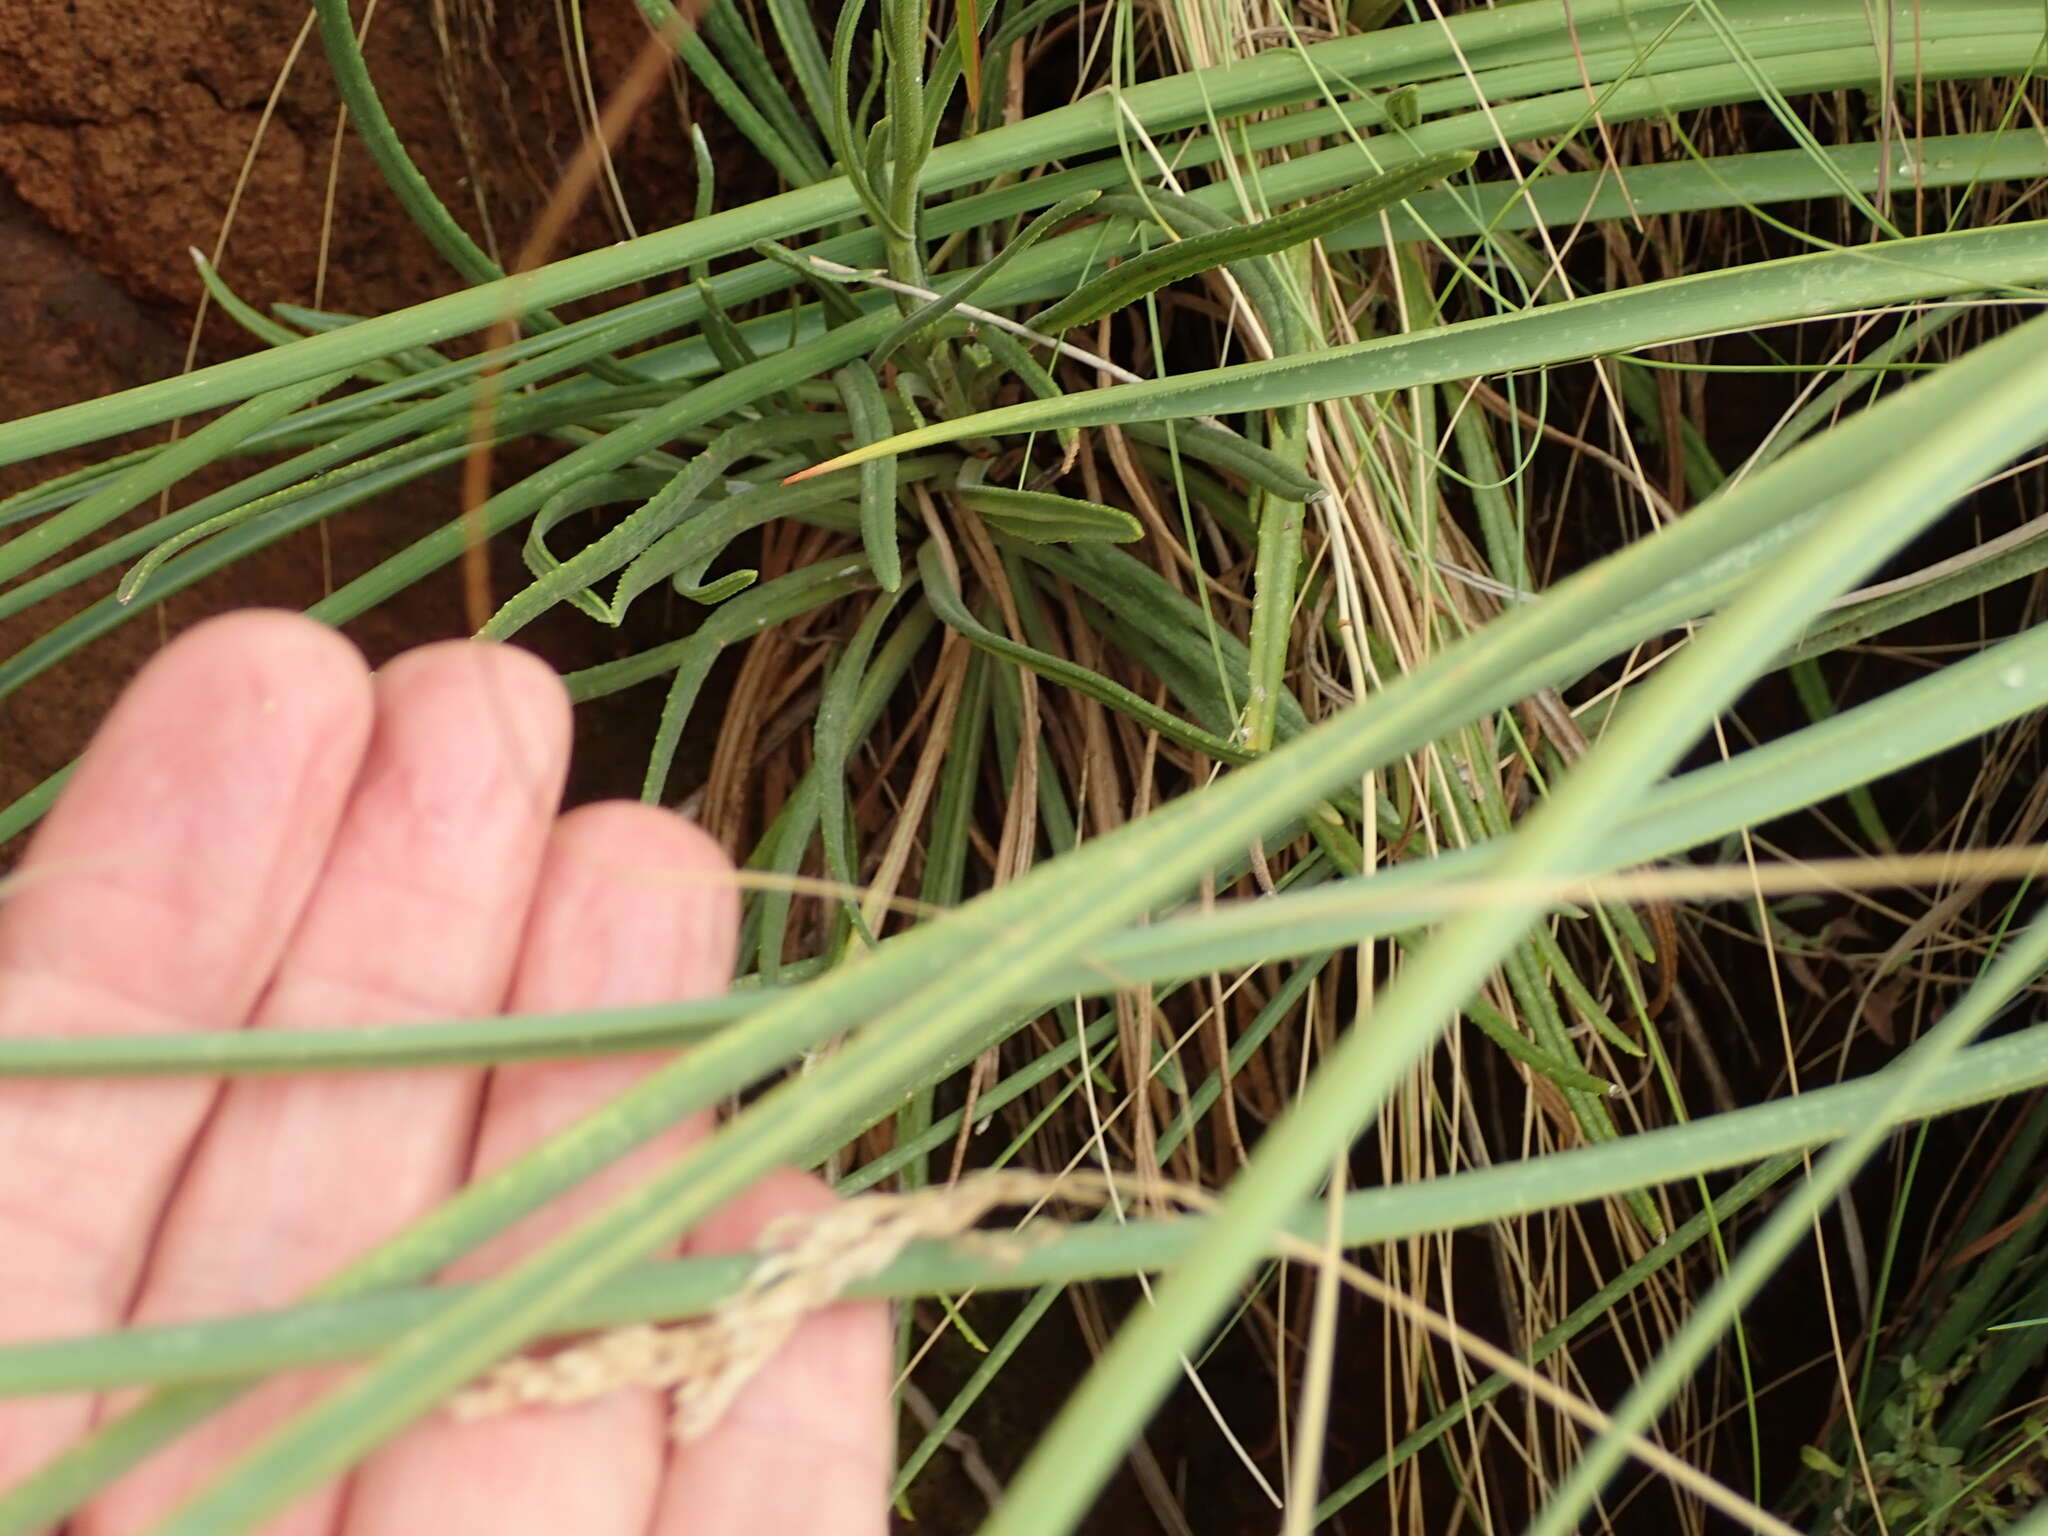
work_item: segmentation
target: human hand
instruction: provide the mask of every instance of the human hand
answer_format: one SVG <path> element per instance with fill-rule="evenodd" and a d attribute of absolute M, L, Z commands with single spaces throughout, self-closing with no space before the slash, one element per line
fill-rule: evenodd
<path fill-rule="evenodd" d="M 716 993 L 728 983 L 737 910 L 724 856 L 699 830 L 661 809 L 616 802 L 556 816 L 571 734 L 566 696 L 549 668 L 513 648 L 454 642 L 412 651 L 372 677 L 348 641 L 292 614 L 242 613 L 197 626 L 157 655 L 120 700 L 34 839 L 0 912 L 0 1034 L 114 1033 L 325 1026 L 640 1004 Z M 645 1056 L 454 1070 L 239 1079 L 0 1083 L 0 1341 L 188 1320 L 285 1304 L 483 1174 L 593 1110 L 657 1063 Z M 462 1422 L 438 1414 L 265 1528 L 276 1535 L 706 1536 L 779 1531 L 854 1536 L 884 1530 L 891 1452 L 889 1331 L 880 1306 L 841 1305 L 810 1317 L 706 1437 L 672 1448 L 657 1395 L 631 1389 L 582 1405 Z M 148 1528 L 336 1377 L 304 1371 L 263 1385 L 120 1481 L 72 1522 L 74 1536 L 115 1536 Z M 451 1279 L 498 1270 L 704 1137 L 710 1125 L 698 1116 L 456 1265 Z M 0 1490 L 12 1485 L 128 1402 L 75 1397 L 0 1401 Z M 790 1171 L 765 1181 L 686 1239 L 691 1252 L 734 1252 L 779 1215 L 830 1206 L 821 1184 Z"/>

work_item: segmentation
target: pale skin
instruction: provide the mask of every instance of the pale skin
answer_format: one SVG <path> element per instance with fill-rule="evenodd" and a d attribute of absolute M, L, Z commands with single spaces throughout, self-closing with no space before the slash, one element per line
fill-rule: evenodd
<path fill-rule="evenodd" d="M 409 653 L 372 675 L 346 640 L 295 615 L 246 612 L 197 626 L 157 655 L 120 700 L 34 839 L 0 908 L 0 1032 L 37 1035 L 314 1027 L 638 1004 L 716 993 L 728 983 L 737 916 L 725 855 L 701 832 L 667 811 L 622 802 L 556 814 L 570 739 L 567 697 L 545 665 L 513 648 L 449 642 Z M 657 1062 L 639 1057 L 466 1070 L 242 1079 L 0 1083 L 0 1342 L 205 1317 L 285 1304 L 491 1169 L 597 1108 Z M 889 1325 L 880 1306 L 846 1304 L 811 1316 L 705 1439 L 670 1445 L 663 1403 L 651 1391 L 461 1423 L 437 1414 L 265 1527 L 270 1536 L 412 1536 L 421 1532 L 602 1536 L 705 1536 L 780 1531 L 866 1536 L 886 1530 L 891 1454 Z M 75 1536 L 144 1531 L 335 1378 L 308 1371 L 268 1383 L 132 1472 L 71 1522 Z M 495 1271 L 709 1134 L 698 1117 L 456 1266 L 458 1278 Z M 13 1485 L 131 1399 L 0 1399 L 0 1490 Z M 830 1205 L 823 1185 L 793 1171 L 770 1178 L 677 1244 L 698 1253 L 744 1249 L 777 1216 Z"/>

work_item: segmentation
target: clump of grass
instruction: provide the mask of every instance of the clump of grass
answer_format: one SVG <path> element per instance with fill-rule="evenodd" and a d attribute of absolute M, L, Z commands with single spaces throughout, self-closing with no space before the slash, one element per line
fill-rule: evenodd
<path fill-rule="evenodd" d="M 1754 829 L 1851 795 L 1854 854 L 1903 847 L 1865 785 L 2029 714 L 2048 694 L 2038 632 L 1988 633 L 1931 677 L 1845 708 L 1846 650 L 2034 575 L 2048 554 L 2032 525 L 1897 577 L 1878 569 L 2045 435 L 2041 320 L 2021 320 L 2048 278 L 2048 233 L 1996 190 L 2048 171 L 2024 112 L 2040 21 L 2015 4 L 1946 2 L 1913 47 L 1914 95 L 1858 5 L 1530 4 L 1436 20 L 1168 3 L 1111 10 L 848 0 L 828 29 L 791 1 L 710 10 L 694 34 L 646 0 L 659 37 L 789 188 L 725 207 L 707 154 L 693 219 L 506 278 L 434 197 L 384 118 L 341 0 L 318 0 L 335 76 L 396 194 L 473 287 L 366 321 L 209 290 L 265 347 L 182 380 L 0 426 L 0 463 L 227 406 L 194 432 L 0 503 L 0 614 L 22 613 L 88 583 L 115 589 L 0 665 L 2 695 L 255 549 L 495 445 L 537 442 L 550 459 L 314 607 L 341 623 L 453 564 L 482 536 L 519 538 L 530 581 L 477 616 L 501 640 L 566 605 L 607 626 L 658 600 L 677 616 L 673 639 L 567 679 L 583 707 L 661 683 L 644 796 L 691 806 L 751 873 L 734 1000 L 633 1014 L 263 1040 L 8 1043 L 9 1071 L 317 1070 L 697 1041 L 692 1055 L 603 1110 L 570 1156 L 523 1162 L 335 1279 L 297 1342 L 234 1322 L 219 1337 L 250 1372 L 404 1341 L 197 1502 L 179 1532 L 242 1530 L 542 1332 L 619 1319 L 589 1312 L 654 1244 L 782 1160 L 827 1164 L 847 1190 L 947 1180 L 968 1164 L 1124 1171 L 1223 1191 L 1198 1224 L 1116 1209 L 1035 1271 L 967 1257 L 883 1271 L 884 1292 L 940 1298 L 904 1341 L 921 1354 L 977 1285 L 1036 1286 L 904 1463 L 903 1494 L 1070 1286 L 1160 1271 L 1151 1305 L 1118 1322 L 1099 1293 L 1074 1293 L 1103 1357 L 1039 1441 L 986 1528 L 1005 1536 L 1069 1529 L 1224 1317 L 1272 1361 L 1286 1454 L 1237 1447 L 1295 1531 L 1371 1495 L 1432 1530 L 1418 1458 L 1440 1456 L 1474 1522 L 1575 1530 L 1637 1433 L 1698 1454 L 1724 1404 L 1692 1393 L 1700 1360 L 1893 1123 L 2048 1080 L 2048 1042 L 1969 1043 L 2042 969 L 2048 934 L 2011 909 L 1934 998 L 1938 1022 L 1867 1085 L 1744 1109 L 1726 1089 L 1727 1019 L 1688 899 L 1746 898 L 1775 964 L 1789 912 L 1765 904 L 1778 854 Z M 1326 1429 L 1349 1344 L 1324 1267 L 1280 1262 L 1273 1232 L 1373 1245 L 1386 1284 L 1448 1309 L 1464 1251 L 1484 1256 L 1508 1342 L 1572 1394 L 1600 1359 L 1637 1382 L 1599 1434 L 1531 1398 L 1516 1429 L 1464 1351 L 1402 1321 L 1385 1351 L 1388 1455 L 1342 1466 Z M 129 1338 L 0 1353 L 0 1385 L 157 1383 L 140 1407 L 0 1503 L 0 1531 L 44 1526 L 237 1389 L 177 1380 Z M 691 1159 L 453 1310 L 417 1287 L 449 1260 L 684 1113 L 772 1084 Z M 1723 369 L 1786 378 L 1784 414 L 1724 464 Z M 1732 753 L 1744 691 L 1785 674 L 1807 718 L 1767 744 Z M 233 486 L 95 542 L 147 500 L 228 459 L 251 466 Z M 1736 1221 L 1810 1145 L 1841 1143 L 1753 1234 Z M 1754 1380 L 1743 1385 L 1751 1515 L 1765 1529 Z M 1784 148 L 1727 143 L 1725 108 L 1770 121 Z M 678 782 L 679 744 L 715 733 L 704 781 Z M 710 1306 L 681 1267 L 660 1316 Z M 1158 1467 L 1146 1489 L 1166 1523 L 1187 1522 Z M 31 823 L 55 785 L 0 814 L 0 833 Z M 1865 93 L 1873 120 L 1829 120 L 1842 93 Z M 1722 846 L 1735 886 L 1685 855 Z M 1674 772 L 1703 737 L 1728 760 Z"/>

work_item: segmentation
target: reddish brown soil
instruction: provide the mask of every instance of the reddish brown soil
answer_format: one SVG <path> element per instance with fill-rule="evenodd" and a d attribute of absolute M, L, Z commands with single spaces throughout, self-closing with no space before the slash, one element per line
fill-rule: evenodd
<path fill-rule="evenodd" d="M 168 0 L 140 9 L 103 0 L 6 0 L 0 7 L 0 333 L 8 343 L 0 380 L 0 420 L 175 374 L 184 366 L 200 289 L 186 248 L 214 249 L 265 110 L 307 11 L 303 0 Z M 445 50 L 435 25 L 444 0 L 381 0 L 366 51 L 391 116 L 444 201 L 481 241 L 516 248 L 580 137 L 552 0 L 499 0 L 490 18 L 447 0 Z M 221 270 L 244 297 L 374 314 L 456 287 L 454 275 L 410 226 L 357 141 L 344 137 L 329 186 L 338 101 L 316 34 L 308 38 L 263 130 L 231 226 Z M 0 702 L 0 805 L 68 762 L 121 683 L 165 635 L 216 611 L 255 604 L 303 606 L 448 517 L 455 493 L 448 481 L 420 485 L 334 522 L 326 535 L 301 533 L 125 627 Z M 671 100 L 651 104 L 620 153 L 621 175 L 639 228 L 659 227 L 690 206 L 687 154 Z M 460 605 L 452 572 L 350 627 L 372 657 L 461 630 Z M 623 76 L 647 32 L 628 0 L 589 0 L 585 15 L 598 90 Z M 616 638 L 578 619 L 522 637 L 564 665 L 585 664 L 613 651 Z M 110 579 L 0 624 L 3 657 L 110 588 Z M 198 362 L 246 352 L 250 341 L 216 315 L 200 335 Z M 0 469 L 0 496 L 87 461 L 75 456 Z M 594 205 L 579 216 L 566 245 L 578 249 L 620 238 L 620 229 Z M 204 476 L 175 493 L 182 503 L 225 482 Z M 323 226 L 329 231 L 324 287 L 320 260 Z M 622 788 L 601 775 L 591 790 Z"/>

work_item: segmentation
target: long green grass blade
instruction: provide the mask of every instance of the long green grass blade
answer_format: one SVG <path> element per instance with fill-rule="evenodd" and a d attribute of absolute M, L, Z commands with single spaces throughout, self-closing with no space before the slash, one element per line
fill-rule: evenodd
<path fill-rule="evenodd" d="M 1637 1188 L 1673 1183 L 1823 1145 L 1868 1122 L 1894 1085 L 1874 1076 L 1604 1144 L 1539 1156 L 1511 1166 L 1458 1171 L 1428 1184 L 1355 1191 L 1344 1198 L 1341 1231 L 1347 1247 L 1453 1231 Z M 474 1285 L 436 1285 L 218 1320 L 0 1347 L 0 1394 L 13 1396 L 254 1374 L 368 1355 L 442 1312 Z M 998 1256 L 981 1247 L 925 1242 L 848 1294 L 903 1297 L 972 1289 L 1008 1289 L 1166 1271 L 1199 1235 L 1205 1217 L 1131 1221 L 1112 1232 L 1079 1226 Z M 597 1288 L 558 1319 L 564 1332 L 707 1311 L 736 1286 L 747 1267 L 745 1259 L 712 1258 L 637 1264 Z M 2048 1026 L 1965 1048 L 1895 1111 L 1894 1125 L 1944 1114 L 2048 1083 Z M 1319 1204 L 1298 1210 L 1279 1230 L 1318 1238 L 1327 1215 Z"/>
<path fill-rule="evenodd" d="M 1259 410 L 1376 393 L 1623 352 L 1672 341 L 1986 291 L 2023 291 L 2048 280 L 2048 220 L 1965 231 L 1788 258 L 1602 293 L 1521 313 L 1485 317 L 1422 334 L 1375 339 L 1295 357 L 1181 374 L 1002 407 L 961 420 L 938 422 L 841 455 L 814 473 L 972 437 Z"/>
<path fill-rule="evenodd" d="M 860 475 L 860 523 L 863 547 L 870 567 L 885 592 L 894 593 L 901 588 L 903 577 L 897 533 L 897 480 L 893 459 L 863 466 Z M 833 374 L 846 407 L 848 425 L 855 441 L 873 440 L 887 435 L 892 424 L 886 399 L 868 361 L 856 358 Z"/>
<path fill-rule="evenodd" d="M 260 355 L 0 427 L 0 464 L 116 434 L 326 372 L 347 369 L 420 343 L 482 330 L 507 312 L 526 313 L 681 269 L 699 261 L 844 220 L 860 207 L 849 184 L 833 180 L 552 265 L 535 273 L 482 286 Z M 1579 51 L 1567 36 L 1559 6 L 1530 4 L 1398 28 L 1296 50 L 1280 49 L 1199 75 L 1148 83 L 1123 92 L 1121 102 L 1155 134 L 1193 126 L 1211 118 L 1270 109 L 1314 95 L 1323 79 L 1342 78 L 1362 86 L 1399 84 L 1432 70 L 1455 76 L 1457 53 L 1483 60 L 1487 52 L 1547 38 L 1566 69 L 1553 89 L 1578 91 L 1575 107 L 1559 102 L 1553 113 L 1584 113 Z M 1007 169 L 1081 155 L 1116 142 L 1123 119 L 1117 105 L 1099 96 L 935 150 L 924 170 L 928 196 L 989 180 Z M 1944 38 L 1927 40 L 1923 52 L 1928 78 L 2023 68 L 2039 44 L 2039 18 L 2020 5 L 1986 3 L 1944 11 Z M 1733 68 L 1720 82 L 1657 82 L 1659 93 L 1625 106 L 1642 114 L 1699 105 L 1700 94 L 1733 100 L 1754 89 L 1749 76 Z M 1645 26 L 1680 9 L 1678 0 L 1668 4 L 1591 0 L 1572 6 L 1571 27 L 1578 33 L 1629 14 Z M 1813 66 L 1823 83 L 1787 79 L 1780 89 L 1826 89 L 1824 69 L 1833 69 L 1835 86 L 1883 74 L 1868 45 Z M 1345 181 L 1345 170 L 1296 163 L 1266 191 L 1275 201 L 1289 201 Z M 1861 12 L 1844 0 L 1811 0 L 1804 25 L 1863 26 Z M 1759 4 L 1724 8 L 1743 25 L 1753 54 L 1770 13 Z M 1565 130 L 1575 118 L 1568 114 L 1542 129 L 1519 117 L 1500 126 L 1512 139 Z M 1053 199 L 1081 189 L 1045 177 L 1027 197 Z M 1303 115 L 1283 132 L 1326 133 L 1332 124 Z M 1426 145 L 1447 150 L 1490 144 L 1495 130 L 1483 122 L 1472 143 Z"/>
<path fill-rule="evenodd" d="M 1189 237 L 1153 249 L 1080 286 L 1073 294 L 1031 317 L 1032 327 L 1047 333 L 1092 324 L 1170 284 L 1222 266 L 1292 249 L 1357 220 L 1368 218 L 1470 167 L 1474 157 L 1466 151 L 1416 160 L 1298 209 L 1237 228 Z"/>
<path fill-rule="evenodd" d="M 246 402 L 130 467 L 110 484 L 0 546 L 0 583 L 11 582 L 33 567 L 129 511 L 203 465 L 345 381 L 346 374 L 329 374 L 278 388 Z"/>

